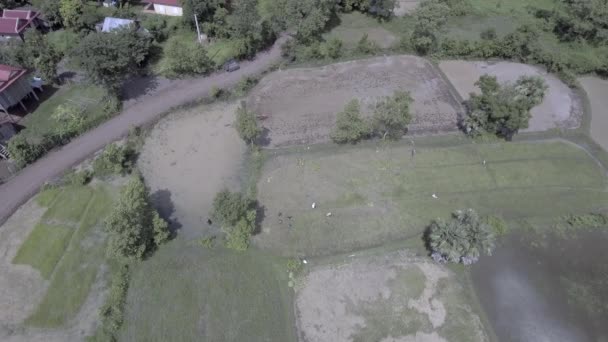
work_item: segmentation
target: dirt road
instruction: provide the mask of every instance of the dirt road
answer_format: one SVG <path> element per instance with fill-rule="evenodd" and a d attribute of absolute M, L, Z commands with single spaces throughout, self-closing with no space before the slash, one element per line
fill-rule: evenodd
<path fill-rule="evenodd" d="M 172 87 L 165 87 L 140 96 L 136 101 L 129 101 L 122 113 L 72 141 L 68 144 L 48 154 L 23 170 L 12 179 L 0 187 L 0 225 L 5 222 L 12 213 L 38 191 L 45 182 L 59 175 L 67 169 L 77 164 L 106 145 L 126 135 L 131 127 L 143 125 L 155 121 L 162 114 L 177 106 L 195 101 L 207 95 L 212 87 L 227 88 L 235 85 L 242 77 L 259 74 L 280 59 L 281 51 L 280 47 L 289 37 L 283 36 L 267 51 L 259 53 L 253 61 L 242 63 L 240 69 L 231 73 L 217 73 L 207 77 L 181 80 L 172 82 Z"/>

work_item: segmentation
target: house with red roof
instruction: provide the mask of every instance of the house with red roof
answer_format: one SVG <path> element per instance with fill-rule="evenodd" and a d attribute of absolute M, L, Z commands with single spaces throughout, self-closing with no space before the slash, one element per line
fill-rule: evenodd
<path fill-rule="evenodd" d="M 25 30 L 29 28 L 38 28 L 40 24 L 40 20 L 39 17 L 40 13 L 32 10 L 10 10 L 6 9 L 2 11 L 2 15 L 0 18 L 0 37 L 19 37 L 23 40 Z"/>
<path fill-rule="evenodd" d="M 144 10 L 152 11 L 155 13 L 164 15 L 175 16 L 183 16 L 183 9 L 180 0 L 146 0 L 142 2 L 149 3 Z"/>
<path fill-rule="evenodd" d="M 0 111 L 2 111 L 8 115 L 8 109 L 16 104 L 20 104 L 23 109 L 27 112 L 27 109 L 22 101 L 25 97 L 31 94 L 37 101 L 38 98 L 34 91 L 30 82 L 28 70 L 16 67 L 0 64 Z"/>

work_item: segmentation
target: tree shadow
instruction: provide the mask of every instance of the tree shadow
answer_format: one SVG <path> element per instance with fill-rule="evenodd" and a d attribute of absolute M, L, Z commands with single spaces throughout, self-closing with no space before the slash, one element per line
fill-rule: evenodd
<path fill-rule="evenodd" d="M 153 205 L 158 212 L 161 217 L 169 224 L 169 228 L 172 234 L 174 234 L 182 227 L 181 223 L 176 220 L 173 216 L 175 209 L 174 205 L 171 199 L 172 194 L 169 190 L 165 189 L 160 189 L 151 194 L 150 199 Z"/>
<path fill-rule="evenodd" d="M 258 202 L 257 201 L 255 205 L 256 213 L 256 217 L 254 231 L 253 229 L 252 235 L 256 235 L 260 233 L 261 233 L 262 227 L 262 223 L 264 220 L 266 216 L 266 208 Z"/>
<path fill-rule="evenodd" d="M 267 127 L 262 127 L 262 131 L 259 137 L 254 142 L 256 145 L 265 147 L 269 145 L 271 145 L 270 144 L 272 140 L 270 136 L 270 131 Z"/>
<path fill-rule="evenodd" d="M 338 26 L 342 23 L 342 21 L 339 16 L 338 17 L 337 11 L 332 11 L 332 13 L 330 16 L 330 17 L 325 26 L 325 30 L 323 31 L 327 32 L 331 31 L 334 28 Z"/>
<path fill-rule="evenodd" d="M 144 75 L 142 76 L 136 76 L 128 80 L 123 84 L 121 94 L 123 102 L 124 101 L 132 100 L 151 93 L 152 92 L 157 89 L 159 83 L 157 75 Z"/>

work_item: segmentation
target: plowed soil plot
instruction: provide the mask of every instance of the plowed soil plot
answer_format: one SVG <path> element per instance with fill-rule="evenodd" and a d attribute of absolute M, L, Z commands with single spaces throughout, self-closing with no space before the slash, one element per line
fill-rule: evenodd
<path fill-rule="evenodd" d="M 298 144 L 316 143 L 328 141 L 336 116 L 351 99 L 361 100 L 364 114 L 371 115 L 369 105 L 375 103 L 380 97 L 391 95 L 397 90 L 410 91 L 414 101 L 412 110 L 413 118 L 409 128 L 411 132 L 443 131 L 456 129 L 457 117 L 461 109 L 459 102 L 451 92 L 448 84 L 431 64 L 424 59 L 412 56 L 392 56 L 375 58 L 334 64 L 320 68 L 296 69 L 276 72 L 266 76 L 252 92 L 248 101 L 249 105 L 256 113 L 264 118 L 263 125 L 268 131 L 269 145 L 273 147 Z"/>
<path fill-rule="evenodd" d="M 480 89 L 473 84 L 484 74 L 495 76 L 500 83 L 512 83 L 522 76 L 541 76 L 549 87 L 542 103 L 531 110 L 532 116 L 529 123 L 529 128 L 522 131 L 543 131 L 555 128 L 575 128 L 579 127 L 583 111 L 581 98 L 564 83 L 556 77 L 537 67 L 519 63 L 508 62 L 458 61 L 444 61 L 439 64 L 440 68 L 454 86 L 462 98 L 466 100 L 471 92 L 480 93 Z"/>

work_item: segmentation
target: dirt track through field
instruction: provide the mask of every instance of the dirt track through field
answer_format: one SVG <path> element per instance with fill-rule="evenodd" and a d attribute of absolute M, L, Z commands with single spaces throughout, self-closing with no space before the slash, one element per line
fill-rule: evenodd
<path fill-rule="evenodd" d="M 289 37 L 283 36 L 277 40 L 270 50 L 260 53 L 253 61 L 242 63 L 240 69 L 231 73 L 219 73 L 206 77 L 180 80 L 169 87 L 140 96 L 139 100 L 124 109 L 122 113 L 72 141 L 68 144 L 52 152 L 23 170 L 8 182 L 0 186 L 0 224 L 4 223 L 15 210 L 37 192 L 44 183 L 60 175 L 68 169 L 82 161 L 106 145 L 126 135 L 132 127 L 144 125 L 154 122 L 164 113 L 175 107 L 196 101 L 209 94 L 212 87 L 229 88 L 237 84 L 243 77 L 259 74 L 281 59 L 281 46 Z"/>

